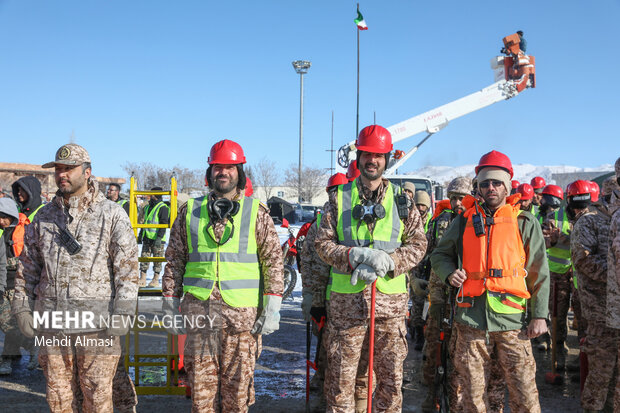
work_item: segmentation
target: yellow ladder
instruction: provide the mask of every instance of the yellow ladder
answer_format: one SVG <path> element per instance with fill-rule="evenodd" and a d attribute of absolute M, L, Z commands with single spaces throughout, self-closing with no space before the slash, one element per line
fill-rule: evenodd
<path fill-rule="evenodd" d="M 124 356 L 125 368 L 134 367 L 135 377 L 134 382 L 137 395 L 186 395 L 186 390 L 184 386 L 178 386 L 178 377 L 179 353 L 177 337 L 167 333 L 166 354 L 158 353 L 140 354 L 140 332 L 158 332 L 164 330 L 161 325 L 153 324 L 153 320 L 147 320 L 144 327 L 140 327 L 138 323 L 134 323 L 133 327 L 125 337 L 125 351 Z M 137 190 L 137 181 L 133 175 L 130 179 L 129 210 L 129 217 L 136 239 L 138 235 L 138 230 L 144 228 L 171 228 L 177 216 L 177 184 L 175 176 L 171 176 L 170 190 Z M 137 197 L 143 195 L 170 195 L 170 215 L 169 224 L 142 224 L 138 223 Z M 140 368 L 149 366 L 165 367 L 166 375 L 166 382 L 164 386 L 140 385 Z M 156 296 L 161 297 L 161 288 L 156 289 L 152 288 L 140 288 L 138 296 Z M 139 257 L 139 262 L 166 262 L 165 257 Z M 131 352 L 130 335 L 134 334 L 133 352 Z M 129 361 L 132 353 L 135 361 Z"/>

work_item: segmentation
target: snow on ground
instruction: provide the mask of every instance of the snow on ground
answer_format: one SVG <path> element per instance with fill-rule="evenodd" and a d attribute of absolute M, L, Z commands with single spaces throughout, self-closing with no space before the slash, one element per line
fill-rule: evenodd
<path fill-rule="evenodd" d="M 583 168 L 565 165 L 555 166 L 539 166 L 528 164 L 514 164 L 513 166 L 515 179 L 521 182 L 529 182 L 534 176 L 541 176 L 549 183 L 556 183 L 551 178 L 553 174 L 562 173 L 589 172 L 609 172 L 614 170 L 612 164 L 603 164 L 597 167 L 589 167 Z M 455 167 L 449 166 L 428 166 L 404 173 L 407 174 L 413 174 L 429 178 L 440 183 L 446 183 L 459 176 L 466 176 L 473 177 L 476 164 L 469 164 Z"/>

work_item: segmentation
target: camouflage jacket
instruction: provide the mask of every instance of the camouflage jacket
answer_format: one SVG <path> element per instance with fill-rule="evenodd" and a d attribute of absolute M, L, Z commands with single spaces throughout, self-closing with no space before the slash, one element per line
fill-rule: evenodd
<path fill-rule="evenodd" d="M 349 246 L 339 245 L 336 230 L 338 219 L 337 190 L 329 193 L 329 200 L 322 218 L 315 245 L 316 250 L 324 262 L 344 273 L 350 273 L 348 256 Z M 416 208 L 411 208 L 408 217 L 403 221 L 404 229 L 401 240 L 401 246 L 390 255 L 395 265 L 394 274 L 407 274 L 422 258 L 426 250 L 426 238 L 424 232 L 424 225 Z M 354 294 L 346 294 L 332 293 L 330 299 L 330 313 L 348 315 L 351 323 L 365 322 L 369 318 L 370 300 L 370 288 L 366 287 L 362 292 Z M 407 311 L 408 293 L 387 295 L 377 291 L 376 298 L 376 318 L 387 318 L 404 317 Z M 374 192 L 363 186 L 360 177 L 356 182 L 361 197 L 373 200 L 378 203 L 384 199 L 385 192 L 388 187 L 388 181 L 384 179 L 378 190 Z M 368 230 L 373 231 L 374 225 L 370 224 Z"/>
<path fill-rule="evenodd" d="M 607 258 L 607 268 L 608 272 L 607 283 L 607 297 L 606 316 L 607 326 L 616 329 L 620 329 L 620 190 L 615 190 L 611 197 L 610 206 L 609 210 L 612 215 L 609 232 L 609 246 Z"/>
<path fill-rule="evenodd" d="M 261 204 L 256 221 L 256 234 L 257 252 L 261 274 L 261 285 L 263 294 L 282 295 L 284 290 L 283 267 L 283 260 L 280 242 L 272 219 L 269 215 L 267 208 Z M 183 296 L 183 279 L 186 264 L 189 258 L 188 252 L 186 220 L 187 204 L 184 204 L 179 210 L 179 218 L 173 224 L 170 234 L 170 239 L 165 255 L 167 262 L 162 279 L 162 292 L 164 296 L 172 296 L 179 297 Z M 209 299 L 202 302 L 189 293 L 184 297 L 184 301 L 188 301 L 186 308 L 190 308 L 199 305 L 221 308 L 222 322 L 222 328 L 230 328 L 238 332 L 251 330 L 257 318 L 257 307 L 231 307 L 224 302 L 216 283 Z M 226 221 L 217 221 L 214 227 L 214 233 L 216 240 L 220 240 L 225 227 Z M 209 197 L 215 200 L 215 194 L 211 193 Z M 238 192 L 235 199 L 242 197 Z"/>
<path fill-rule="evenodd" d="M 301 257 L 301 271 L 304 290 L 311 291 L 313 296 L 312 303 L 312 307 L 325 307 L 326 295 L 326 291 L 330 274 L 330 266 L 321 260 L 315 248 L 315 241 L 318 233 L 317 220 L 311 226 L 306 236 L 303 246 Z M 324 205 L 323 210 L 326 210 Z"/>
<path fill-rule="evenodd" d="M 109 313 L 134 315 L 136 310 L 138 287 L 138 246 L 128 216 L 120 205 L 108 200 L 97 188 L 96 182 L 92 178 L 84 195 L 72 196 L 66 204 L 59 191 L 52 201 L 39 210 L 33 222 L 25 227 L 24 248 L 21 254 L 15 280 L 15 294 L 13 304 L 13 312 L 53 310 L 60 311 L 73 311 L 86 310 L 95 312 L 96 329 L 81 329 L 63 330 L 67 333 L 101 330 L 105 328 L 100 322 L 101 317 L 107 317 Z M 81 245 L 80 251 L 71 256 L 60 240 L 61 229 L 67 229 Z"/>
<path fill-rule="evenodd" d="M 593 327 L 597 328 L 605 326 L 605 312 L 607 289 L 607 260 L 609 240 L 609 228 L 611 216 L 607 204 L 603 202 L 593 204 L 592 212 L 587 213 L 579 218 L 575 224 L 571 236 L 571 255 L 574 268 L 577 275 L 580 301 L 583 315 L 588 323 L 588 328 Z"/>
<path fill-rule="evenodd" d="M 451 221 L 458 215 L 450 210 L 444 210 L 439 216 L 432 221 L 426 234 L 428 242 L 427 256 L 429 260 L 432 252 L 443 236 Z M 429 286 L 430 302 L 443 303 L 447 300 L 447 296 L 449 289 L 449 285 L 441 280 L 435 273 L 432 269 L 429 281 Z"/>

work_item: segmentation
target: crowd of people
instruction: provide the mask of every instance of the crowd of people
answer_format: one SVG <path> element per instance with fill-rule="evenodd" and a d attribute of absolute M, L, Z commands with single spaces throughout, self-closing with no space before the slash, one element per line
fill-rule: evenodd
<path fill-rule="evenodd" d="M 581 397 L 583 411 L 620 411 L 620 385 L 617 364 L 620 340 L 620 157 L 615 163 L 615 175 L 604 182 L 600 194 L 592 183 L 578 179 L 565 190 L 536 176 L 531 183 L 515 184 L 513 166 L 507 155 L 494 151 L 481 156 L 472 179 L 458 176 L 447 187 L 448 199 L 433 203 L 428 193 L 407 182 L 400 189 L 383 176 L 393 148 L 390 132 L 377 124 L 364 128 L 356 140 L 357 157 L 346 173 L 333 175 L 327 183 L 328 201 L 308 229 L 301 249 L 302 313 L 322 342 L 312 387 L 320 391 L 322 402 L 318 408 L 328 412 L 365 412 L 370 404 L 376 412 L 397 412 L 403 409 L 402 387 L 409 332 L 416 351 L 424 351 L 422 372 L 428 395 L 419 404 L 426 413 L 444 406 L 455 412 L 503 412 L 506 390 L 511 412 L 540 412 L 533 347 L 547 352 L 550 342 L 556 351 L 558 370 L 570 364 L 566 359 L 567 315 L 571 305 L 590 365 Z M 144 228 L 136 240 L 119 185 L 109 185 L 106 197 L 97 187 L 87 149 L 75 144 L 62 145 L 45 168 L 54 168 L 58 193 L 48 204 L 41 203 L 40 185 L 34 177 L 22 177 L 12 185 L 12 197 L 0 198 L 0 326 L 5 334 L 0 374 L 11 374 L 11 364 L 22 348 L 31 354 L 28 368 L 42 367 L 46 380 L 46 396 L 51 412 L 136 412 L 137 395 L 123 363 L 121 337 L 127 334 L 136 311 L 139 288 L 146 285 L 147 262 L 139 263 L 138 242 L 142 242 L 142 256 L 165 256 L 167 266 L 155 265 L 151 288 L 161 285 L 163 314 L 176 322 L 163 324 L 168 333 L 185 336 L 184 359 L 194 412 L 246 412 L 255 401 L 253 375 L 262 346 L 262 336 L 278 331 L 284 283 L 282 250 L 268 207 L 248 195 L 244 149 L 234 141 L 222 140 L 211 147 L 206 174 L 209 193 L 181 205 L 166 248 L 166 228 Z M 116 318 L 120 323 L 81 323 L 41 324 L 42 313 L 75 310 Z M 141 214 L 144 223 L 170 225 L 170 208 L 160 195 L 151 195 Z"/>

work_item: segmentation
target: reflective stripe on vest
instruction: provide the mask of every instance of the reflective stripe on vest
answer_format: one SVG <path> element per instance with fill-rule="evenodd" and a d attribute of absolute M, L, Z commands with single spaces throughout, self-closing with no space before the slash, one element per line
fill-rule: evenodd
<path fill-rule="evenodd" d="M 571 267 L 571 258 L 570 245 L 561 244 L 557 244 L 547 250 L 549 267 L 550 271 L 561 274 L 568 272 Z M 570 223 L 563 206 L 554 212 L 554 223 L 555 227 L 560 228 L 562 233 L 566 235 L 570 235 Z"/>
<path fill-rule="evenodd" d="M 45 204 L 42 204 L 38 206 L 31 214 L 27 216 L 30 223 L 31 222 L 32 222 L 37 213 L 44 205 Z"/>
<path fill-rule="evenodd" d="M 120 199 L 116 201 L 116 203 L 122 206 L 123 208 L 124 206 L 128 201 L 124 199 Z"/>
<path fill-rule="evenodd" d="M 467 274 L 467 278 L 462 287 L 461 294 L 466 297 L 477 297 L 488 291 L 487 300 L 490 308 L 497 313 L 509 314 L 524 311 L 526 300 L 531 298 L 525 281 L 527 274 L 524 268 L 526 256 L 517 220 L 520 213 L 519 207 L 507 204 L 496 211 L 492 218 L 494 223 L 490 227 L 485 225 L 485 235 L 476 237 L 471 218 L 476 212 L 474 207 L 468 209 L 463 216 L 467 220 L 463 236 L 463 268 Z M 491 218 L 485 216 L 485 224 Z"/>
<path fill-rule="evenodd" d="M 241 199 L 239 211 L 232 218 L 234 225 L 228 220 L 221 241 L 233 236 L 220 247 L 211 237 L 215 237 L 212 226 L 209 226 L 210 219 L 207 208 L 208 196 L 189 200 L 187 205 L 186 224 L 189 259 L 187 263 L 183 280 L 183 289 L 185 293 L 190 293 L 200 300 L 208 300 L 216 281 L 224 301 L 232 307 L 257 307 L 259 303 L 260 275 L 256 241 L 256 223 L 260 202 L 256 199 L 246 197 Z"/>
<path fill-rule="evenodd" d="M 373 232 L 369 231 L 366 223 L 353 218 L 352 213 L 353 207 L 361 203 L 356 183 L 357 179 L 353 182 L 338 186 L 338 219 L 337 228 L 338 244 L 353 247 L 359 246 L 379 249 L 391 253 L 401 245 L 401 239 L 404 227 L 398 215 L 392 184 L 388 183 L 382 203 L 387 215 L 382 219 L 375 221 Z M 351 273 L 340 273 L 332 267 L 330 273 L 331 291 L 342 293 L 357 293 L 363 291 L 367 284 L 360 279 L 355 286 L 350 284 Z M 387 294 L 407 293 L 405 274 L 394 277 L 388 277 L 378 278 L 376 285 L 380 292 Z"/>
<path fill-rule="evenodd" d="M 424 226 L 424 230 L 425 234 L 427 233 L 429 228 L 429 224 L 431 220 L 431 214 L 427 212 L 426 217 L 426 218 Z"/>
<path fill-rule="evenodd" d="M 167 208 L 169 207 L 161 200 L 152 210 L 146 210 L 145 224 L 155 224 L 155 225 L 159 224 L 159 210 L 164 207 Z M 158 228 L 144 228 L 145 231 L 144 236 L 149 239 L 153 240 L 157 238 L 157 234 Z M 166 235 L 164 234 L 162 241 L 166 241 Z M 149 209 L 149 206 L 145 207 Z"/>

